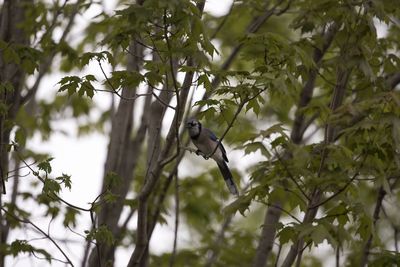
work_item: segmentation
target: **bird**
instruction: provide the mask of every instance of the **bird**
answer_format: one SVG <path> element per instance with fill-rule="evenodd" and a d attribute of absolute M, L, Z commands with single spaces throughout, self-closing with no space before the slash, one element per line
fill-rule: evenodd
<path fill-rule="evenodd" d="M 239 195 L 237 187 L 234 182 L 232 174 L 227 164 L 229 161 L 227 157 L 225 148 L 212 131 L 202 126 L 202 125 L 197 119 L 191 118 L 187 120 L 186 127 L 187 128 L 192 142 L 198 149 L 195 154 L 202 155 L 206 160 L 210 157 L 216 162 L 222 175 L 229 190 L 233 195 L 237 196 Z"/>

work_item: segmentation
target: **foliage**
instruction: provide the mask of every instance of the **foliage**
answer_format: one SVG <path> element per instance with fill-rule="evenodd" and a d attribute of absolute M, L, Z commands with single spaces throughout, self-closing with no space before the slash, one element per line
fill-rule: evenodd
<path fill-rule="evenodd" d="M 86 266 L 116 264 L 115 252 L 122 249 L 132 254 L 130 259 L 119 259 L 118 264 L 133 266 L 247 266 L 291 266 L 296 258 L 301 266 L 324 266 L 328 258 L 344 266 L 394 266 L 399 264 L 398 233 L 400 222 L 398 216 L 400 164 L 400 84 L 399 23 L 400 9 L 396 1 L 274 0 L 233 1 L 230 11 L 219 17 L 210 11 L 207 1 L 178 0 L 164 1 L 151 0 L 119 1 L 110 9 L 95 1 L 36 1 L 35 6 L 29 1 L 1 1 L 0 48 L 0 171 L 7 184 L 7 194 L 1 197 L 1 226 L 0 267 L 28 252 L 33 261 Z M 78 135 L 100 133 L 109 138 L 101 192 L 86 206 L 80 206 L 63 199 L 63 191 L 74 191 L 74 176 L 54 172 L 52 156 L 31 149 L 30 142 L 36 138 L 46 141 L 59 131 L 57 124 L 61 119 L 76 122 Z M 231 169 L 242 192 L 238 199 L 231 199 L 216 166 L 188 153 L 188 136 L 183 130 L 187 116 L 197 117 L 209 128 L 214 130 L 228 149 Z M 50 229 L 52 223 L 74 235 L 81 243 L 79 259 L 71 259 L 65 244 L 53 238 Z M 155 253 L 148 242 L 158 239 L 153 229 L 166 225 L 175 232 L 170 251 Z M 49 98 L 41 99 L 37 93 L 52 87 L 45 79 L 53 73 L 63 73 Z M 33 242 L 36 236 L 15 238 L 32 228 L 50 245 L 43 248 Z M 111 103 L 108 109 L 99 110 L 97 103 L 103 101 Z M 328 256 L 319 254 L 321 248 L 330 248 Z M 38 218 L 51 221 L 46 225 L 40 225 Z M 74 30 L 84 31 L 78 38 L 74 37 Z M 84 17 L 88 22 L 80 26 L 78 19 Z M 272 243 L 264 247 L 264 240 L 269 239 Z M 69 174 L 67 161 L 63 167 Z"/>

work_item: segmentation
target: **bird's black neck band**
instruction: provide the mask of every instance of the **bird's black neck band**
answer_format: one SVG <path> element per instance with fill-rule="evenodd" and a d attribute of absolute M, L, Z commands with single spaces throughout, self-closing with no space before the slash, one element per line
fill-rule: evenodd
<path fill-rule="evenodd" d="M 199 135 L 200 136 L 202 130 L 202 126 L 199 122 L 198 128 L 199 126 L 199 130 L 197 134 L 193 135 L 191 135 L 191 139 L 196 139 L 194 140 L 198 139 Z"/>

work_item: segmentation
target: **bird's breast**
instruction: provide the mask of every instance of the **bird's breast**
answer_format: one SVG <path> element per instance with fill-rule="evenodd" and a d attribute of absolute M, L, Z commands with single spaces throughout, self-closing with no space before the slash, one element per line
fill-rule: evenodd
<path fill-rule="evenodd" d="M 221 152 L 219 148 L 218 148 L 215 150 L 216 145 L 217 147 L 218 142 L 213 141 L 210 139 L 206 139 L 201 136 L 197 139 L 192 141 L 198 149 L 202 152 L 208 156 L 209 155 L 213 152 L 212 158 L 217 161 L 222 160 L 223 160 L 222 152 Z"/>

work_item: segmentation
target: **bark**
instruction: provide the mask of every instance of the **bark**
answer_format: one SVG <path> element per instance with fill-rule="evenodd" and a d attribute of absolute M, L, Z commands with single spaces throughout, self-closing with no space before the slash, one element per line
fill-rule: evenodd
<path fill-rule="evenodd" d="M 21 91 L 23 84 L 25 74 L 21 67 L 14 63 L 5 63 L 2 55 L 0 58 L 0 82 L 2 83 L 9 82 L 13 87 L 13 92 L 1 92 L 0 98 L 0 102 L 7 106 L 7 111 L 0 116 L 0 178 L 2 185 L 0 190 L 2 194 L 6 194 L 5 181 L 9 166 L 9 155 L 7 147 L 10 141 L 10 134 L 12 127 L 9 121 L 13 120 L 16 116 L 17 112 L 21 105 Z M 28 37 L 26 34 L 18 25 L 24 22 L 25 18 L 25 11 L 22 5 L 33 4 L 32 0 L 9 0 L 5 0 L 2 5 L 0 27 L 0 38 L 1 40 L 10 44 L 24 45 L 28 45 Z M 3 214 L 0 212 L 0 244 L 7 244 L 8 228 L 3 218 Z M 0 253 L 0 267 L 4 266 L 4 255 Z M 0 204 L 2 205 L 3 201 L 0 193 Z"/>
<path fill-rule="evenodd" d="M 3 104 L 7 105 L 7 113 L 2 116 L 0 123 L 0 135 L 1 140 L 0 153 L 0 165 L 2 181 L 3 181 L 8 170 L 8 153 L 5 146 L 9 143 L 9 136 L 11 129 L 10 127 L 6 125 L 7 121 L 14 119 L 21 103 L 21 91 L 23 84 L 25 74 L 21 67 L 14 63 L 5 63 L 2 57 L 0 59 L 0 82 L 4 83 L 8 82 L 12 84 L 13 88 L 13 92 L 2 92 L 0 99 Z M 11 44 L 26 45 L 28 44 L 28 37 L 24 31 L 17 25 L 25 21 L 23 5 L 32 4 L 32 0 L 25 0 L 23 1 L 5 1 L 2 7 L 1 15 L 0 36 L 1 40 Z M 3 194 L 5 189 L 3 186 Z"/>
<path fill-rule="evenodd" d="M 134 138 L 132 138 L 133 114 L 135 100 L 127 100 L 134 97 L 136 93 L 136 88 L 123 88 L 122 95 L 115 116 L 113 116 L 109 147 L 105 165 L 102 192 L 108 189 L 114 194 L 118 196 L 118 200 L 114 203 L 105 203 L 100 210 L 98 217 L 98 225 L 106 225 L 113 235 L 117 236 L 119 232 L 119 228 L 118 224 L 126 196 L 133 180 L 133 173 L 137 164 L 140 154 L 147 127 L 147 123 L 142 123 Z M 93 249 L 89 258 L 89 265 L 94 267 L 99 265 L 103 266 L 114 262 L 114 257 L 115 247 L 102 243 L 98 247 Z M 127 71 L 134 70 L 139 71 L 141 64 L 137 57 L 131 55 L 139 55 L 143 52 L 141 46 L 132 40 L 129 48 L 131 52 L 128 55 L 128 62 Z M 109 188 L 106 179 L 107 174 L 112 173 L 118 174 L 120 181 L 116 186 Z M 147 121 L 145 111 L 143 121 Z"/>
<path fill-rule="evenodd" d="M 305 122 L 305 116 L 301 110 L 308 105 L 312 98 L 313 93 L 316 79 L 318 72 L 322 62 L 323 57 L 330 46 L 336 33 L 338 28 L 337 24 L 334 23 L 323 35 L 322 37 L 324 41 L 322 47 L 314 50 L 313 56 L 313 60 L 316 65 L 316 69 L 311 69 L 309 72 L 308 79 L 303 88 L 301 92 L 297 110 L 295 117 L 291 134 L 291 138 L 294 143 L 299 144 L 301 143 L 304 133 L 306 129 Z"/>
<path fill-rule="evenodd" d="M 138 209 L 137 238 L 137 243 L 134 252 L 133 252 L 129 261 L 128 266 L 140 266 L 139 263 L 147 247 L 150 237 L 148 234 L 148 200 L 160 177 L 164 166 L 179 155 L 172 156 L 172 159 L 170 159 L 173 146 L 176 142 L 175 138 L 178 133 L 178 128 L 174 125 L 180 125 L 184 112 L 184 108 L 176 110 L 174 118 L 167 136 L 165 144 L 161 152 L 158 156 L 157 161 L 153 170 L 147 170 L 144 184 L 139 194 L 138 199 L 139 204 Z M 194 73 L 192 72 L 188 72 L 185 77 L 179 96 L 182 104 L 186 103 L 189 92 L 193 79 Z M 190 58 L 188 61 L 188 66 L 193 66 L 193 62 Z"/>
<path fill-rule="evenodd" d="M 282 206 L 280 202 L 276 202 L 267 209 L 262 227 L 262 230 L 260 238 L 255 257 L 253 262 L 253 266 L 256 267 L 265 266 L 269 254 L 272 250 L 279 220 L 282 210 L 278 208 Z"/>

